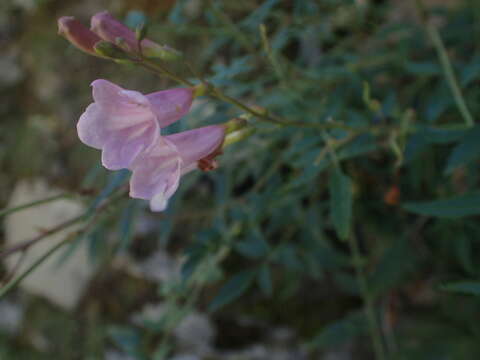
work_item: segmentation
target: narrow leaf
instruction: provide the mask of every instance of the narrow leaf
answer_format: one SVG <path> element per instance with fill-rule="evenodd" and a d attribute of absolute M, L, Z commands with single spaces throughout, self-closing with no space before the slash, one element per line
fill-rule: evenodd
<path fill-rule="evenodd" d="M 236 274 L 230 279 L 220 290 L 218 294 L 210 304 L 209 309 L 210 311 L 214 311 L 238 298 L 241 295 L 250 287 L 254 279 L 256 272 L 252 270 L 246 270 Z"/>
<path fill-rule="evenodd" d="M 351 226 L 353 201 L 352 190 L 352 182 L 350 178 L 345 175 L 338 169 L 334 169 L 330 175 L 329 192 L 330 190 L 330 216 L 338 236 L 342 239 L 346 239 L 349 235 Z"/>
<path fill-rule="evenodd" d="M 441 287 L 441 289 L 446 291 L 466 294 L 480 296 L 480 282 L 472 281 L 463 281 L 459 282 L 446 284 L 445 285 Z"/>
<path fill-rule="evenodd" d="M 273 290 L 270 267 L 266 264 L 262 265 L 258 273 L 257 277 L 257 281 L 260 288 L 265 295 L 270 296 L 271 296 Z"/>
<path fill-rule="evenodd" d="M 468 133 L 460 143 L 456 146 L 454 148 L 449 157 L 447 161 L 447 165 L 445 171 L 446 175 L 452 173 L 455 169 L 472 161 L 476 159 L 480 158 L 480 143 L 478 140 L 480 137 L 480 127 L 476 127 L 471 130 Z"/>
<path fill-rule="evenodd" d="M 476 192 L 477 193 L 466 194 L 446 199 L 424 202 L 416 202 L 406 203 L 403 208 L 411 212 L 418 214 L 437 217 L 450 218 L 457 218 L 467 216 L 477 215 L 480 214 L 480 193 Z"/>

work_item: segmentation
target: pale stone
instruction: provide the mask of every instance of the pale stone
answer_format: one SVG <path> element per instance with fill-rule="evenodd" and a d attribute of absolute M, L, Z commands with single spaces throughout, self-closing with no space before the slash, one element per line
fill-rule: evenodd
<path fill-rule="evenodd" d="M 60 260 L 68 247 L 68 245 L 59 250 L 24 279 L 19 286 L 23 289 L 33 294 L 42 296 L 54 303 L 66 309 L 71 309 L 76 305 L 93 272 L 93 266 L 89 260 L 85 242 L 81 243 L 65 261 L 60 264 Z M 84 206 L 78 202 L 70 199 L 61 199 L 26 209 L 7 216 L 5 220 L 6 249 L 38 236 L 42 230 L 52 228 L 70 219 L 80 215 L 84 212 Z M 11 197 L 8 207 L 13 207 L 54 196 L 62 191 L 50 188 L 42 179 L 34 182 L 20 182 L 15 188 Z M 72 226 L 51 236 L 43 239 L 29 249 L 16 272 L 16 275 L 20 274 L 53 246 L 64 239 L 74 231 L 79 229 L 80 224 Z M 11 269 L 17 264 L 20 253 L 15 253 L 6 258 L 7 267 Z"/>
<path fill-rule="evenodd" d="M 23 320 L 24 310 L 21 305 L 17 302 L 6 300 L 2 300 L 4 301 L 0 301 L 0 330 L 10 335 L 15 334 L 19 331 Z"/>

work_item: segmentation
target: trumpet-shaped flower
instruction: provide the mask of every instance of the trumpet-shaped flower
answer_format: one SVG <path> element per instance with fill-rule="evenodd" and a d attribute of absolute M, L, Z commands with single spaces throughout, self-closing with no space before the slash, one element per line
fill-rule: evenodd
<path fill-rule="evenodd" d="M 132 165 L 133 173 L 130 182 L 130 197 L 150 200 L 150 207 L 152 211 L 161 211 L 165 209 L 169 199 L 178 188 L 180 177 L 190 171 L 198 167 L 202 160 L 216 154 L 221 147 L 225 136 L 225 127 L 221 125 L 212 125 L 161 137 L 157 141 L 154 146 L 139 155 Z"/>
<path fill-rule="evenodd" d="M 77 125 L 78 134 L 81 141 L 90 146 L 102 150 L 102 163 L 107 169 L 116 170 L 123 168 L 130 168 L 136 157 L 158 141 L 160 134 L 160 128 L 165 127 L 178 120 L 189 111 L 193 97 L 193 90 L 188 88 L 179 88 L 161 91 L 145 95 L 136 91 L 126 90 L 106 80 L 99 79 L 92 82 L 94 103 L 90 104 L 81 116 Z"/>

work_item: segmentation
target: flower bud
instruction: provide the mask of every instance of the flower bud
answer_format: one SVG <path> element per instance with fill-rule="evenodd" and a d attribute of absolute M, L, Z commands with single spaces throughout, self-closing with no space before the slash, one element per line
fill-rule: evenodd
<path fill-rule="evenodd" d="M 91 19 L 91 30 L 94 32 L 104 40 L 118 45 L 124 50 L 131 53 L 139 53 L 139 50 L 145 57 L 159 58 L 166 61 L 172 61 L 180 58 L 181 54 L 177 51 L 167 46 L 162 46 L 148 39 L 141 39 L 144 34 L 140 31 L 135 32 L 117 20 L 106 11 L 95 14 Z M 123 39 L 119 45 L 118 38 Z"/>
<path fill-rule="evenodd" d="M 195 98 L 200 96 L 204 96 L 208 91 L 209 89 L 209 85 L 205 83 L 201 82 L 203 83 L 198 84 L 193 87 L 193 95 Z"/>
<path fill-rule="evenodd" d="M 94 45 L 94 49 L 95 53 L 101 56 L 106 57 L 117 60 L 119 59 L 123 60 L 129 58 L 127 54 L 121 49 L 113 44 L 109 42 L 101 40 Z"/>
<path fill-rule="evenodd" d="M 236 131 L 232 132 L 226 135 L 223 145 L 223 147 L 225 147 L 237 142 L 245 140 L 247 138 L 252 135 L 255 131 L 255 129 L 251 127 L 247 127 Z"/>
<path fill-rule="evenodd" d="M 79 21 L 71 16 L 65 16 L 58 19 L 58 33 L 65 38 L 76 47 L 81 50 L 89 54 L 96 56 L 103 56 L 94 51 L 94 47 L 97 42 L 101 41 L 101 38 L 96 34 L 90 30 Z"/>
<path fill-rule="evenodd" d="M 225 132 L 227 135 L 234 132 L 244 128 L 248 125 L 248 123 L 246 119 L 239 117 L 240 118 L 235 118 L 228 121 L 224 123 L 225 128 Z"/>

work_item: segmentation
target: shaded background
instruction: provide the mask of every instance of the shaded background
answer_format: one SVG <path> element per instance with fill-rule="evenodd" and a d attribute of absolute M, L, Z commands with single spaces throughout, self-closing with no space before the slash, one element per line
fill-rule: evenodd
<path fill-rule="evenodd" d="M 130 26 L 149 20 L 149 37 L 182 51 L 195 70 L 227 93 L 246 102 L 261 105 L 293 121 L 322 122 L 332 119 L 356 126 L 398 125 L 407 117 L 418 126 L 416 133 L 398 139 L 400 153 L 391 147 L 390 134 L 365 134 L 335 148 L 344 171 L 352 178 L 354 200 L 353 232 L 359 243 L 368 282 L 368 294 L 375 304 L 384 345 L 392 359 L 476 359 L 480 354 L 480 303 L 471 293 L 479 293 L 478 225 L 478 128 L 431 131 L 434 126 L 463 124 L 436 55 L 411 2 L 402 0 L 242 1 L 105 1 L 3 0 L 0 4 L 0 205 L 5 208 L 64 192 L 69 198 L 4 217 L 0 232 L 4 249 L 83 212 L 90 203 L 103 199 L 129 179 L 126 172 L 107 172 L 98 165 L 100 153 L 81 144 L 74 129 L 77 119 L 91 101 L 90 83 L 99 77 L 145 93 L 176 85 L 135 67 L 119 65 L 81 53 L 57 35 L 56 18 L 72 14 L 88 25 L 90 15 L 106 9 Z M 337 237 L 332 222 L 329 182 L 333 159 L 325 153 L 325 137 L 308 129 L 284 128 L 258 124 L 259 131 L 246 141 L 224 151 L 218 171 L 188 175 L 166 213 L 150 213 L 145 203 L 124 198 L 90 224 L 88 230 L 54 261 L 0 301 L 0 359 L 183 359 L 373 359 L 368 330 L 362 310 L 362 292 L 356 283 L 349 246 Z M 439 29 L 473 117 L 480 111 L 480 5 L 476 0 L 425 1 L 431 19 Z M 241 114 L 228 104 L 202 97 L 185 120 L 169 129 L 174 131 L 227 120 Z M 403 203 L 447 198 L 467 194 L 461 202 L 433 204 L 430 209 L 404 208 Z M 52 242 L 67 237 L 73 227 L 29 252 L 31 259 L 41 256 Z M 448 284 L 469 280 L 460 290 L 468 295 L 448 291 Z M 171 65 L 176 72 L 192 78 L 189 68 L 181 63 Z M 262 41 L 259 26 L 265 24 L 271 52 Z M 15 260 L 4 266 L 5 281 Z M 342 139 L 342 132 L 329 135 Z"/>

